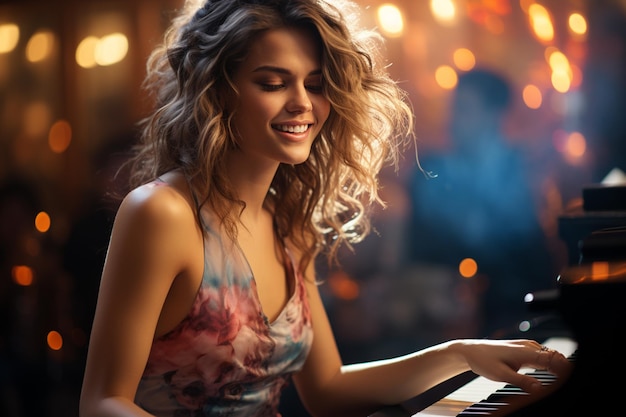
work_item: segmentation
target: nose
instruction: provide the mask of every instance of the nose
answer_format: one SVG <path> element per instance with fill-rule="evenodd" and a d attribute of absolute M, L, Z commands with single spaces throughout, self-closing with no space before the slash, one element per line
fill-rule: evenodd
<path fill-rule="evenodd" d="M 287 111 L 294 113 L 303 113 L 308 112 L 312 110 L 312 103 L 309 97 L 309 94 L 307 90 L 304 86 L 294 88 L 293 93 L 288 102 L 286 106 Z"/>

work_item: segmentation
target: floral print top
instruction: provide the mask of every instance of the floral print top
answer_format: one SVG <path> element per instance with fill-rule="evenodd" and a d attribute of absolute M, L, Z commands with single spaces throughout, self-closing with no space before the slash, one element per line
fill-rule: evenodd
<path fill-rule="evenodd" d="M 135 399 L 139 406 L 158 417 L 280 417 L 278 409 L 281 391 L 288 382 L 291 374 L 301 369 L 308 354 L 313 338 L 310 313 L 302 274 L 297 271 L 294 261 L 286 248 L 287 268 L 291 281 L 292 295 L 278 317 L 271 324 L 263 312 L 250 266 L 238 246 L 221 237 L 215 228 L 210 228 L 205 212 L 203 216 L 206 226 L 205 243 L 205 267 L 202 282 L 194 303 L 185 319 L 171 331 L 154 341 Z"/>

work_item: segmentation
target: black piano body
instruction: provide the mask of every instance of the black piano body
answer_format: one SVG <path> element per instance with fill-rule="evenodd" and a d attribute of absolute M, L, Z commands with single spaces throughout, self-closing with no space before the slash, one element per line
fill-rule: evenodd
<path fill-rule="evenodd" d="M 578 345 L 573 373 L 559 388 L 548 396 L 504 415 L 512 417 L 585 415 L 594 416 L 626 415 L 619 401 L 626 388 L 626 362 L 622 359 L 624 348 L 623 336 L 626 332 L 626 186 L 613 186 L 598 185 L 584 188 L 582 207 L 576 207 L 559 217 L 559 235 L 568 247 L 569 263 L 558 278 L 558 293 L 555 305 L 566 326 L 570 329 Z"/>
<path fill-rule="evenodd" d="M 477 403 L 456 414 L 440 414 L 462 416 L 478 415 L 496 417 L 553 417 L 579 415 L 590 416 L 616 416 L 626 415 L 620 400 L 626 389 L 626 362 L 623 358 L 622 336 L 626 333 L 626 186 L 606 186 L 599 185 L 584 188 L 582 205 L 573 208 L 559 217 L 559 236 L 567 246 L 569 261 L 557 279 L 557 289 L 549 291 L 548 302 L 542 299 L 541 308 L 551 309 L 561 318 L 566 334 L 570 334 L 577 344 L 573 372 L 567 380 L 561 381 L 542 396 L 521 396 L 502 400 L 503 404 L 488 411 L 473 410 Z M 389 407 L 373 415 L 377 417 L 419 417 L 424 409 L 456 390 L 476 377 L 471 371 L 436 386 L 429 391 L 395 407 Z M 422 414 L 430 416 L 439 414 Z"/>

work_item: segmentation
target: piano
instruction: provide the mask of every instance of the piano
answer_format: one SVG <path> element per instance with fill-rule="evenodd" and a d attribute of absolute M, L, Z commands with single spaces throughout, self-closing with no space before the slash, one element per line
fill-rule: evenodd
<path fill-rule="evenodd" d="M 471 416 L 512 417 L 554 417 L 578 415 L 595 416 L 626 415 L 621 399 L 626 389 L 626 362 L 623 358 L 622 336 L 626 330 L 626 186 L 594 186 L 583 189 L 583 204 L 559 216 L 559 235 L 568 247 L 569 261 L 557 279 L 557 288 L 535 294 L 530 299 L 529 309 L 533 307 L 532 300 L 539 300 L 540 309 L 556 313 L 563 326 L 563 331 L 540 340 L 545 345 L 559 351 L 572 360 L 574 365 L 572 374 L 565 381 L 558 381 L 549 373 L 523 368 L 520 372 L 534 374 L 547 388 L 540 394 L 528 394 L 511 385 L 492 381 L 469 372 L 457 376 L 401 404 L 380 410 L 369 417 L 445 417 L 450 416 L 467 417 Z"/>
<path fill-rule="evenodd" d="M 414 398 L 399 405 L 388 407 L 373 414 L 369 417 L 450 417 L 457 416 L 461 417 L 482 415 L 483 416 L 503 416 L 538 399 L 516 387 L 502 382 L 493 381 L 475 374 L 470 371 L 449 380 Z M 544 341 L 545 346 L 557 350 L 573 360 L 577 349 L 577 344 L 571 337 L 551 337 Z M 550 393 L 550 386 L 556 382 L 554 375 L 544 371 L 540 371 L 530 368 L 523 368 L 518 371 L 536 376 L 546 388 L 545 396 Z"/>

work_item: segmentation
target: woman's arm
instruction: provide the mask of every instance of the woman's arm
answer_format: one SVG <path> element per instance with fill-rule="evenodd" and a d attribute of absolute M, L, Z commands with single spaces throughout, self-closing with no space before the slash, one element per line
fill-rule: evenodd
<path fill-rule="evenodd" d="M 197 233 L 193 212 L 182 196 L 168 186 L 151 184 L 139 188 L 128 195 L 121 204 L 115 220 L 101 281 L 96 311 L 91 336 L 80 402 L 80 417 L 131 416 L 146 416 L 150 415 L 132 403 L 146 363 L 155 332 L 164 332 L 158 329 L 172 317 L 160 317 L 169 292 L 175 279 L 189 270 L 190 255 L 193 251 Z"/>
<path fill-rule="evenodd" d="M 439 344 L 405 356 L 360 364 L 343 365 L 336 344 L 317 286 L 308 282 L 308 287 L 314 331 L 314 341 L 310 354 L 302 371 L 294 377 L 298 391 L 304 404 L 313 415 L 328 416 L 362 416 L 370 414 L 386 405 L 399 404 L 460 373 L 469 370 L 488 378 L 513 384 L 527 391 L 539 389 L 540 385 L 535 378 L 516 372 L 525 365 L 543 369 L 548 368 L 557 375 L 564 376 L 568 374 L 571 364 L 564 356 L 553 351 L 542 351 L 539 343 L 529 340 L 498 341 L 494 340 L 458 340 Z"/>

